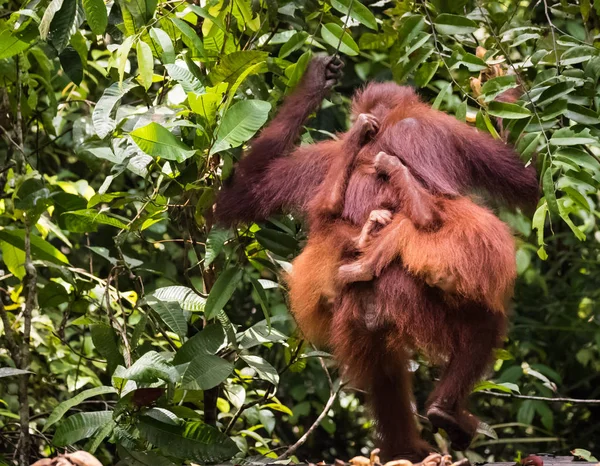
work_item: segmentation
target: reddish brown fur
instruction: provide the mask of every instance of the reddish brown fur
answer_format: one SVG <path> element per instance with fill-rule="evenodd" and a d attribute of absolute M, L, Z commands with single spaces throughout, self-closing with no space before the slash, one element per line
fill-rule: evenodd
<path fill-rule="evenodd" d="M 447 304 L 440 290 L 429 287 L 411 273 L 398 261 L 393 261 L 373 282 L 348 284 L 336 297 L 331 310 L 314 300 L 301 310 L 304 296 L 299 292 L 292 300 L 296 303 L 292 309 L 303 331 L 328 342 L 340 363 L 354 382 L 369 391 L 385 456 L 403 455 L 421 459 L 431 448 L 419 438 L 410 404 L 410 380 L 407 368 L 406 348 L 421 349 L 438 361 L 446 361 L 446 370 L 430 398 L 432 407 L 439 407 L 461 426 L 450 434 L 460 447 L 474 432 L 477 423 L 465 412 L 465 403 L 474 383 L 483 375 L 491 360 L 493 348 L 500 343 L 505 331 L 505 316 L 476 303 L 466 304 L 459 309 Z M 536 203 L 538 189 L 535 173 L 524 169 L 511 148 L 421 103 L 412 90 L 392 84 L 370 84 L 355 100 L 356 112 L 375 114 L 382 124 L 378 136 L 361 151 L 348 181 L 342 214 L 337 221 L 344 224 L 348 234 L 356 236 L 372 210 L 390 202 L 390 191 L 385 182 L 373 175 L 372 157 L 381 150 L 398 155 L 427 190 L 435 194 L 464 194 L 479 187 L 512 205 Z M 295 262 L 291 280 L 292 290 L 322 288 L 323 283 L 332 283 L 330 274 L 348 254 L 346 242 L 337 240 L 330 215 L 320 221 L 309 208 L 312 199 L 330 187 L 323 179 L 333 159 L 344 156 L 341 142 L 320 143 L 295 149 L 293 145 L 306 118 L 317 108 L 328 89 L 327 62 L 313 61 L 298 88 L 288 97 L 271 123 L 251 145 L 251 149 L 239 164 L 231 183 L 221 191 L 216 208 L 217 217 L 225 224 L 264 219 L 273 213 L 283 210 L 304 213 L 309 221 L 309 245 Z M 364 310 L 375 305 L 384 325 L 368 330 L 364 321 Z M 387 207 L 401 212 L 402 208 L 397 199 Z"/>

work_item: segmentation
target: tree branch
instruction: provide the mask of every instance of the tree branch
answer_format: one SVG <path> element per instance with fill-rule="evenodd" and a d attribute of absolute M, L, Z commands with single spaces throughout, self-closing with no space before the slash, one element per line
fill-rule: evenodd
<path fill-rule="evenodd" d="M 582 404 L 600 404 L 600 399 L 579 399 L 563 397 L 547 397 L 524 395 L 508 393 L 501 393 L 485 390 L 480 391 L 475 393 L 481 393 L 497 397 L 523 399 L 544 401 L 549 402 L 565 403 Z"/>

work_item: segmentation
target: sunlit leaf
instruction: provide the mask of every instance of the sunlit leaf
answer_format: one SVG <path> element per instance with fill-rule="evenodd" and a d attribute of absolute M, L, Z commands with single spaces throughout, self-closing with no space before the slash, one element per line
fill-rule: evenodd
<path fill-rule="evenodd" d="M 130 135 L 139 148 L 145 153 L 154 157 L 159 157 L 166 160 L 173 160 L 178 162 L 182 162 L 192 156 L 195 151 L 191 149 L 175 136 L 168 130 L 157 123 L 153 122 L 147 125 L 132 131 Z"/>

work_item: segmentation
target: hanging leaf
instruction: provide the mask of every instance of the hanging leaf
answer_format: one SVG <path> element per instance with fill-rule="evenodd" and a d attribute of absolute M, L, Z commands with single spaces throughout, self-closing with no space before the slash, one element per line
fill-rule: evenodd
<path fill-rule="evenodd" d="M 146 384 L 155 383 L 161 380 L 168 383 L 175 383 L 179 380 L 180 376 L 178 372 L 171 364 L 166 361 L 164 357 L 155 351 L 149 351 L 136 361 L 132 366 L 127 369 L 121 367 L 115 372 L 113 377 L 119 379 L 124 379 Z"/>
<path fill-rule="evenodd" d="M 80 56 L 76 50 L 72 47 L 68 46 L 60 53 L 59 58 L 61 66 L 65 73 L 71 80 L 74 84 L 79 85 L 83 78 L 83 64 Z"/>
<path fill-rule="evenodd" d="M 69 399 L 59 404 L 52 412 L 48 418 L 43 428 L 42 433 L 57 422 L 61 420 L 64 415 L 72 408 L 78 405 L 84 401 L 90 398 L 106 394 L 118 393 L 115 388 L 107 386 L 102 386 L 86 390 L 83 391 Z"/>
<path fill-rule="evenodd" d="M 359 54 L 359 47 L 350 35 L 335 23 L 328 23 L 321 26 L 321 36 L 325 41 L 329 45 L 337 50 L 339 44 L 339 51 L 349 56 L 355 56 Z"/>
<path fill-rule="evenodd" d="M 117 335 L 113 328 L 105 324 L 96 324 L 90 326 L 90 330 L 93 343 L 99 353 L 107 360 L 108 372 L 109 374 L 113 374 L 117 366 L 124 364 L 123 356 L 119 348 Z"/>
<path fill-rule="evenodd" d="M 279 382 L 279 376 L 277 372 L 273 366 L 264 359 L 258 356 L 252 355 L 240 355 L 240 358 L 247 363 L 250 367 L 254 369 L 258 375 L 260 379 L 265 380 L 276 386 Z"/>
<path fill-rule="evenodd" d="M 184 286 L 169 286 L 160 288 L 151 293 L 148 297 L 153 297 L 161 301 L 168 302 L 177 302 L 183 310 L 193 312 L 203 312 L 206 300 L 204 297 L 200 296 L 192 289 Z"/>
<path fill-rule="evenodd" d="M 135 37 L 129 35 L 119 47 L 116 56 L 116 60 L 119 76 L 119 83 L 123 82 L 125 71 L 128 61 L 128 56 L 133 44 Z"/>
<path fill-rule="evenodd" d="M 309 36 L 308 32 L 302 31 L 298 31 L 285 43 L 283 45 L 279 51 L 278 57 L 283 59 L 303 46 Z"/>
<path fill-rule="evenodd" d="M 78 23 L 78 8 L 79 6 L 77 0 L 64 0 L 60 8 L 53 17 L 50 27 L 48 38 L 57 51 L 61 52 L 68 45 L 72 35 L 77 31 Z"/>
<path fill-rule="evenodd" d="M 92 114 L 92 122 L 97 135 L 103 139 L 116 128 L 116 123 L 112 117 L 112 115 L 116 108 L 122 97 L 137 85 L 129 80 L 125 80 L 121 85 L 114 83 L 104 91 L 103 95 L 97 103 Z"/>
<path fill-rule="evenodd" d="M 106 6 L 103 0 L 83 0 L 82 4 L 85 12 L 87 21 L 94 35 L 102 35 L 105 31 L 108 24 L 108 19 Z"/>
<path fill-rule="evenodd" d="M 173 64 L 175 61 L 175 57 L 176 57 L 173 44 L 170 37 L 166 32 L 161 29 L 157 28 L 151 28 L 149 34 L 155 48 L 162 51 L 161 56 L 161 61 L 165 64 Z"/>
<path fill-rule="evenodd" d="M 175 333 L 183 340 L 187 334 L 187 320 L 181 307 L 177 301 L 168 301 L 164 302 L 160 300 L 149 297 L 147 300 L 148 305 L 156 312 L 161 319 L 169 328 L 169 329 Z"/>
<path fill-rule="evenodd" d="M 200 94 L 204 92 L 204 87 L 198 79 L 189 70 L 184 62 L 178 60 L 177 64 L 166 64 L 165 67 L 170 77 L 176 80 L 181 85 L 185 92 L 192 92 Z"/>
<path fill-rule="evenodd" d="M 154 67 L 154 58 L 150 46 L 140 39 L 136 45 L 136 52 L 138 64 L 138 73 L 140 81 L 145 89 L 148 90 L 152 84 Z"/>
<path fill-rule="evenodd" d="M 205 57 L 206 55 L 204 50 L 204 46 L 200 38 L 192 27 L 186 22 L 176 18 L 170 18 L 173 23 L 182 34 L 182 38 L 184 42 L 188 47 L 189 52 L 192 57 Z"/>
<path fill-rule="evenodd" d="M 233 371 L 233 364 L 230 362 L 218 356 L 204 353 L 200 353 L 192 358 L 184 374 L 182 388 L 189 390 L 207 390 L 216 387 L 226 380 Z"/>
<path fill-rule="evenodd" d="M 357 0 L 332 0 L 331 5 L 337 10 L 345 15 L 349 15 L 354 19 L 363 25 L 373 30 L 377 30 L 377 23 L 374 15 L 369 9 Z"/>
<path fill-rule="evenodd" d="M 16 247 L 9 243 L 4 241 L 0 241 L 0 249 L 2 252 L 2 259 L 8 270 L 18 279 L 22 281 L 26 274 L 26 271 L 24 266 L 25 260 L 25 251 Z"/>
<path fill-rule="evenodd" d="M 63 4 L 64 0 L 51 0 L 48 6 L 45 10 L 39 25 L 40 37 L 43 40 L 47 40 L 50 30 L 50 26 L 55 15 L 59 11 Z"/>
<path fill-rule="evenodd" d="M 221 273 L 211 290 L 206 302 L 205 311 L 205 315 L 207 320 L 214 318 L 224 307 L 231 297 L 242 277 L 242 270 L 235 267 L 232 267 Z"/>
<path fill-rule="evenodd" d="M 213 228 L 208 235 L 207 239 L 206 248 L 206 252 L 204 260 L 204 267 L 207 268 L 216 258 L 222 250 L 225 243 L 229 237 L 230 233 L 229 230 L 226 230 L 217 228 Z"/>
<path fill-rule="evenodd" d="M 208 354 L 213 355 L 226 343 L 225 338 L 225 334 L 222 326 L 218 323 L 214 324 L 210 324 L 183 344 L 179 349 L 174 357 L 173 364 L 178 365 L 191 361 L 194 357 L 200 354 Z"/>
<path fill-rule="evenodd" d="M 168 130 L 157 123 L 154 122 L 132 131 L 130 135 L 138 147 L 145 153 L 154 157 L 159 157 L 166 160 L 173 160 L 178 162 L 182 162 L 192 156 L 195 152 L 182 142 Z"/>
<path fill-rule="evenodd" d="M 74 414 L 60 424 L 53 438 L 53 444 L 58 447 L 62 447 L 73 444 L 81 440 L 89 438 L 93 435 L 100 429 L 108 423 L 112 421 L 112 411 L 100 411 L 96 412 L 85 412 Z"/>
<path fill-rule="evenodd" d="M 220 124 L 216 137 L 216 141 L 210 151 L 213 154 L 230 148 L 237 147 L 251 139 L 254 135 L 264 124 L 267 120 L 271 107 L 270 103 L 259 100 L 247 100 L 238 102 L 227 110 Z"/>

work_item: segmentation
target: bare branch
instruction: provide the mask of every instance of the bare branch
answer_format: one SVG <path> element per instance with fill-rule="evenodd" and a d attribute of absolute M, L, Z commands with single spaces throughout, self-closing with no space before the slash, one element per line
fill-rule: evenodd
<path fill-rule="evenodd" d="M 485 390 L 480 391 L 475 393 L 481 393 L 492 396 L 506 398 L 526 399 L 531 400 L 537 400 L 541 401 L 562 403 L 585 404 L 600 404 L 600 399 L 579 399 L 563 397 L 547 397 L 524 395 L 508 393 L 501 393 Z"/>

